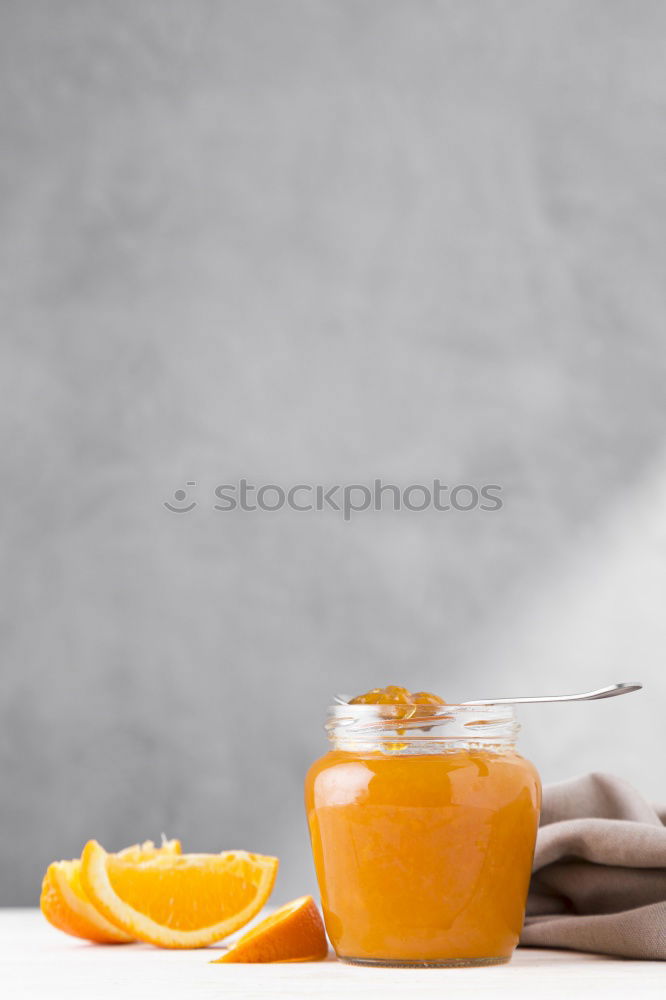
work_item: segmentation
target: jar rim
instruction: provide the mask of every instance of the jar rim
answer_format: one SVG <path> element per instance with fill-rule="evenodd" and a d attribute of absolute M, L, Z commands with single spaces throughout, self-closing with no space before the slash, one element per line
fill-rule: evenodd
<path fill-rule="evenodd" d="M 479 706 L 456 704 L 417 706 L 394 704 L 360 704 L 338 703 L 329 706 L 325 726 L 329 739 L 338 749 L 367 749 L 401 745 L 406 752 L 424 752 L 426 748 L 461 747 L 506 747 L 514 745 L 520 728 L 512 705 L 490 703 Z"/>

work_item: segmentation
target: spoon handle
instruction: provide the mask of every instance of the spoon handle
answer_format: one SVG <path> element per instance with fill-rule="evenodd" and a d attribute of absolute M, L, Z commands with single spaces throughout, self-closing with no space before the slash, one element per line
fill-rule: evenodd
<path fill-rule="evenodd" d="M 464 706 L 479 706 L 493 704 L 514 704 L 585 701 L 609 698 L 630 693 L 641 689 L 643 684 L 635 682 L 624 682 L 605 687 L 586 693 L 553 696 L 505 698 L 476 700 L 463 702 Z"/>

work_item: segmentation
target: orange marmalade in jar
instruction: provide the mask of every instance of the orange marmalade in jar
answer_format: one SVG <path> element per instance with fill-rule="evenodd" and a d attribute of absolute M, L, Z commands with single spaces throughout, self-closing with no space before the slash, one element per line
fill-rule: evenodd
<path fill-rule="evenodd" d="M 523 921 L 540 808 L 540 781 L 535 767 L 516 752 L 517 726 L 511 706 L 489 704 L 482 707 L 447 705 L 434 694 L 411 695 L 403 688 L 385 688 L 330 708 L 326 727 L 333 749 L 311 766 L 306 779 L 305 802 L 327 933 L 339 958 L 358 964 L 422 966 L 471 966 L 506 963 L 515 949 Z"/>

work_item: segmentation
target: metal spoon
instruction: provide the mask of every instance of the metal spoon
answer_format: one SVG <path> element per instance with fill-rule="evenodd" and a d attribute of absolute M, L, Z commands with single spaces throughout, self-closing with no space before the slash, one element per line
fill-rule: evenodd
<path fill-rule="evenodd" d="M 460 704 L 467 706 L 480 706 L 492 704 L 514 704 L 585 701 L 609 698 L 630 693 L 641 689 L 643 684 L 635 682 L 623 682 L 585 693 L 553 696 L 502 698 L 467 701 Z"/>
<path fill-rule="evenodd" d="M 459 704 L 466 706 L 481 706 L 495 704 L 514 704 L 585 701 L 609 698 L 634 692 L 642 689 L 643 684 L 635 682 L 623 682 L 604 687 L 590 692 L 566 695 L 487 699 L 467 701 Z M 336 695 L 334 701 L 342 705 L 348 704 L 348 698 Z"/>

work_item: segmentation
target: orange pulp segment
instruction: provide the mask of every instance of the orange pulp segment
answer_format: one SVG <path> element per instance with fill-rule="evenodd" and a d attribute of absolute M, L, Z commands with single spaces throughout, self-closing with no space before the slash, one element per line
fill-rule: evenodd
<path fill-rule="evenodd" d="M 317 961 L 325 958 L 329 951 L 323 923 L 319 910 L 311 896 L 303 896 L 283 906 L 260 922 L 240 938 L 233 947 L 212 963 L 252 963 Z"/>
<path fill-rule="evenodd" d="M 135 939 L 106 919 L 94 906 L 82 885 L 80 859 L 55 861 L 49 866 L 43 879 L 40 902 L 42 913 L 52 925 L 70 935 L 100 943 L 126 943 Z M 137 862 L 161 854 L 179 854 L 181 849 L 180 842 L 166 840 L 159 849 L 150 841 L 127 848 L 116 855 L 109 855 L 110 859 L 118 858 Z"/>
<path fill-rule="evenodd" d="M 95 840 L 88 842 L 82 854 L 81 871 L 82 884 L 97 910 L 111 923 L 130 936 L 165 948 L 198 948 L 221 939 L 243 926 L 259 912 L 272 891 L 278 867 L 278 858 L 232 850 L 219 854 L 183 854 L 171 857 L 162 856 L 138 862 L 115 862 Z"/>

